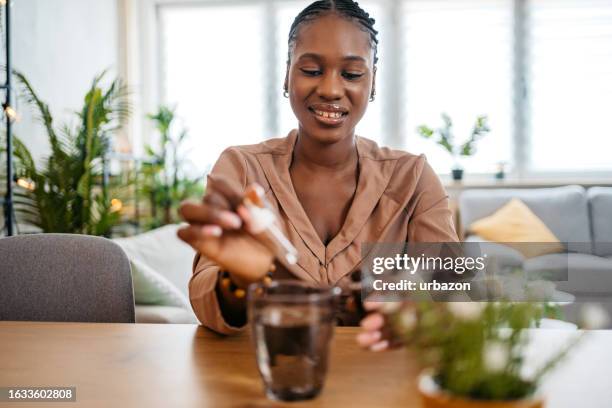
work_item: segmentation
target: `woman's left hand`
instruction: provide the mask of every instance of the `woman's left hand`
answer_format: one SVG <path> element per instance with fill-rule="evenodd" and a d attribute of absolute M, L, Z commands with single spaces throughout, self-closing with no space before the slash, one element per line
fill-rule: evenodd
<path fill-rule="evenodd" d="M 385 318 L 381 311 L 382 303 L 378 302 L 368 302 L 364 302 L 364 308 L 368 311 L 372 311 L 366 317 L 362 319 L 360 325 L 361 331 L 357 336 L 357 342 L 361 347 L 366 348 L 372 351 L 382 351 L 388 349 L 390 344 L 389 339 L 387 339 L 383 336 L 385 325 Z"/>

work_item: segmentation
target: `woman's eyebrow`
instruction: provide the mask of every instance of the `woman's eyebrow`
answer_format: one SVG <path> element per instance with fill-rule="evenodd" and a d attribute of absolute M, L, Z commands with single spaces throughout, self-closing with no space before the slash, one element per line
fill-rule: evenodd
<path fill-rule="evenodd" d="M 320 55 L 313 53 L 306 53 L 299 56 L 298 60 L 308 59 L 312 59 L 319 60 L 319 61 L 323 59 Z"/>
<path fill-rule="evenodd" d="M 299 56 L 298 60 L 309 59 L 313 59 L 319 61 L 325 60 L 323 59 L 325 58 L 318 54 L 314 53 L 306 53 Z M 345 61 L 355 61 L 360 62 L 367 63 L 367 60 L 363 57 L 356 55 L 349 55 L 342 58 Z"/>
<path fill-rule="evenodd" d="M 342 58 L 347 61 L 355 61 L 367 63 L 366 59 L 360 56 L 352 55 Z"/>

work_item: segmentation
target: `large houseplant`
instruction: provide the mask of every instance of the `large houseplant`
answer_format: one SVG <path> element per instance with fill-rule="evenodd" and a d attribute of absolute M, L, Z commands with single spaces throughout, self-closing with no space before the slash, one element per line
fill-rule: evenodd
<path fill-rule="evenodd" d="M 186 171 L 187 163 L 184 143 L 188 138 L 188 132 L 185 128 L 178 129 L 175 110 L 166 106 L 160 106 L 156 113 L 147 115 L 149 119 L 153 121 L 159 134 L 157 146 L 149 145 L 145 146 L 146 156 L 142 168 L 142 178 L 140 192 L 144 197 L 148 198 L 151 211 L 151 216 L 147 226 L 151 229 L 167 224 L 178 222 L 176 211 L 181 201 L 188 198 L 201 197 L 204 191 L 202 177 L 191 177 Z"/>
<path fill-rule="evenodd" d="M 19 222 L 32 225 L 44 232 L 77 233 L 95 235 L 109 235 L 111 228 L 121 219 L 111 186 L 102 184 L 103 163 L 113 133 L 120 128 L 130 111 L 127 89 L 119 79 L 115 79 L 106 87 L 101 86 L 105 73 L 96 76 L 85 96 L 82 108 L 76 114 L 76 126 L 65 124 L 56 128 L 49 106 L 37 95 L 30 83 L 22 73 L 15 73 L 20 88 L 20 96 L 32 105 L 47 134 L 50 146 L 50 155 L 37 164 L 22 140 L 16 136 L 14 145 L 15 173 L 20 182 L 15 194 L 16 212 Z"/>
<path fill-rule="evenodd" d="M 424 125 L 418 126 L 417 131 L 424 139 L 431 139 L 435 137 L 435 142 L 445 150 L 452 156 L 454 163 L 452 170 L 453 179 L 457 180 L 461 180 L 463 176 L 463 169 L 460 162 L 460 158 L 472 156 L 476 151 L 476 143 L 483 137 L 490 132 L 487 116 L 480 116 L 476 119 L 469 138 L 461 144 L 456 144 L 455 137 L 453 131 L 453 123 L 449 115 L 444 112 L 441 116 L 443 121 L 443 126 L 437 129 Z"/>
<path fill-rule="evenodd" d="M 554 368 L 581 337 L 580 332 L 561 350 L 544 364 L 537 367 L 529 367 L 533 373 L 526 375 L 525 349 L 530 339 L 525 329 L 536 326 L 551 306 L 543 303 L 525 302 L 426 302 L 405 303 L 391 318 L 395 332 L 404 340 L 407 346 L 417 350 L 424 370 L 419 382 L 419 389 L 425 407 L 451 408 L 468 407 L 542 407 L 542 399 L 534 396 L 544 376 Z M 586 328 L 594 328 L 604 320 L 597 310 L 591 312 L 585 324 Z"/>

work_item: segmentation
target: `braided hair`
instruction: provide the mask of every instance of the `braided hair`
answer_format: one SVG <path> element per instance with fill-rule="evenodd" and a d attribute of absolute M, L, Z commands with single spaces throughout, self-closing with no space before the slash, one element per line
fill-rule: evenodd
<path fill-rule="evenodd" d="M 340 16 L 358 22 L 362 30 L 369 34 L 372 48 L 374 52 L 374 66 L 378 60 L 377 54 L 378 42 L 378 31 L 374 29 L 375 19 L 371 18 L 369 14 L 361 8 L 357 2 L 350 0 L 320 0 L 312 3 L 299 13 L 295 19 L 290 29 L 288 42 L 289 48 L 287 64 L 290 64 L 292 53 L 297 39 L 298 31 L 301 25 L 310 22 L 326 13 L 335 13 Z"/>

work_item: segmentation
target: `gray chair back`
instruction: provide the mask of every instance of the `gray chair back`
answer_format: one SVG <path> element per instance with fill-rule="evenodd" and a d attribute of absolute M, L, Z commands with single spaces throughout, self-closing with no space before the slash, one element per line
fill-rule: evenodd
<path fill-rule="evenodd" d="M 37 234 L 19 236 L 0 239 L 0 320 L 83 322 L 131 323 L 135 322 L 133 291 L 130 264 L 123 250 L 116 244 L 105 238 L 81 235 L 65 234 Z"/>

